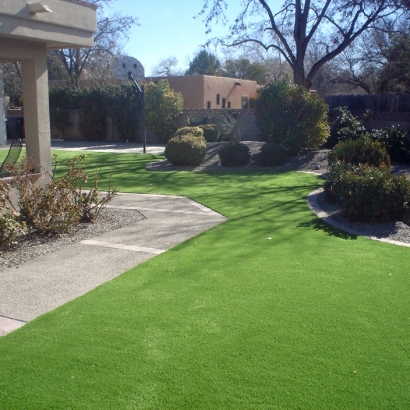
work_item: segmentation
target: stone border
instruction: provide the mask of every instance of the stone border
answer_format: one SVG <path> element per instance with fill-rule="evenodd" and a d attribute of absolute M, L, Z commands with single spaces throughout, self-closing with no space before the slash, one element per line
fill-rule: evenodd
<path fill-rule="evenodd" d="M 317 200 L 318 196 L 324 191 L 322 187 L 308 194 L 307 203 L 310 209 L 320 218 L 330 225 L 336 228 L 346 232 L 353 235 L 366 237 L 366 238 L 405 247 L 410 247 L 410 244 L 402 242 L 384 238 L 377 238 L 373 236 L 363 235 L 363 233 L 354 229 L 335 220 L 320 207 Z"/>

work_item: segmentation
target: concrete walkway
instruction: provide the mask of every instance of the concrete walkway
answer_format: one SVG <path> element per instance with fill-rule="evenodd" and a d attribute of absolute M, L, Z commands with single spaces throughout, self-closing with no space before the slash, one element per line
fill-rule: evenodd
<path fill-rule="evenodd" d="M 61 305 L 86 293 L 99 285 L 116 277 L 122 273 L 192 237 L 205 231 L 226 220 L 225 217 L 204 206 L 185 197 L 154 195 L 128 194 L 120 193 L 110 202 L 110 207 L 121 209 L 137 209 L 147 218 L 130 226 L 116 230 L 45 255 L 15 268 L 10 268 L 0 272 L 0 337 L 22 326 L 27 322 Z"/>

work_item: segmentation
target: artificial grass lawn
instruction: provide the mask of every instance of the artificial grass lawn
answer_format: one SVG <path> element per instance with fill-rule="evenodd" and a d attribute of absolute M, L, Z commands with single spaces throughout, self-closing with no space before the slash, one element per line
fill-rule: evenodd
<path fill-rule="evenodd" d="M 306 206 L 305 196 L 322 183 L 316 176 L 298 173 L 252 173 L 227 171 L 214 173 L 152 172 L 144 170 L 145 164 L 159 157 L 121 154 L 89 154 L 88 161 L 100 169 L 103 189 L 110 173 L 122 191 L 131 192 L 187 195 L 229 217 L 228 221 L 146 262 L 89 293 L 31 322 L 0 340 L 0 409 L 391 409 L 407 409 L 410 401 L 409 315 L 410 249 L 347 235 L 324 224 Z M 58 152 L 60 158 L 75 154 Z"/>

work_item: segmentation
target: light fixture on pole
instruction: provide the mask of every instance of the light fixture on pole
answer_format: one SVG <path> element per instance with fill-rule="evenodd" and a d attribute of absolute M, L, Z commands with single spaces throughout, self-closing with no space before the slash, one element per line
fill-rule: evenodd
<path fill-rule="evenodd" d="M 124 81 L 132 81 L 136 91 L 141 95 L 142 101 L 142 110 L 141 108 L 143 143 L 143 152 L 146 153 L 146 137 L 145 114 L 145 94 L 144 85 L 139 86 L 137 81 L 143 81 L 145 77 L 144 67 L 142 65 L 138 60 L 132 57 L 126 56 L 120 59 L 116 64 L 114 68 L 114 77 L 119 80 Z"/>

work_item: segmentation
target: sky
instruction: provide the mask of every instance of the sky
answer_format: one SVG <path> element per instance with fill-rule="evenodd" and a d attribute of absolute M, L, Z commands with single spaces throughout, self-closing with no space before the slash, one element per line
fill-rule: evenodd
<path fill-rule="evenodd" d="M 184 71 L 188 68 L 189 63 L 201 49 L 202 45 L 212 36 L 225 36 L 228 32 L 228 26 L 219 25 L 214 27 L 210 36 L 205 34 L 206 29 L 203 16 L 194 19 L 202 9 L 204 0 L 112 0 L 110 7 L 105 7 L 105 14 L 109 15 L 117 12 L 138 18 L 140 25 L 132 28 L 129 34 L 129 39 L 124 45 L 123 54 L 136 58 L 144 67 L 146 76 L 150 75 L 154 67 L 158 65 L 161 60 L 174 56 L 178 59 L 180 69 Z M 229 15 L 233 18 L 238 14 L 240 0 L 235 0 L 230 3 L 234 6 L 228 8 Z M 218 54 L 218 50 L 209 47 L 208 51 Z"/>

